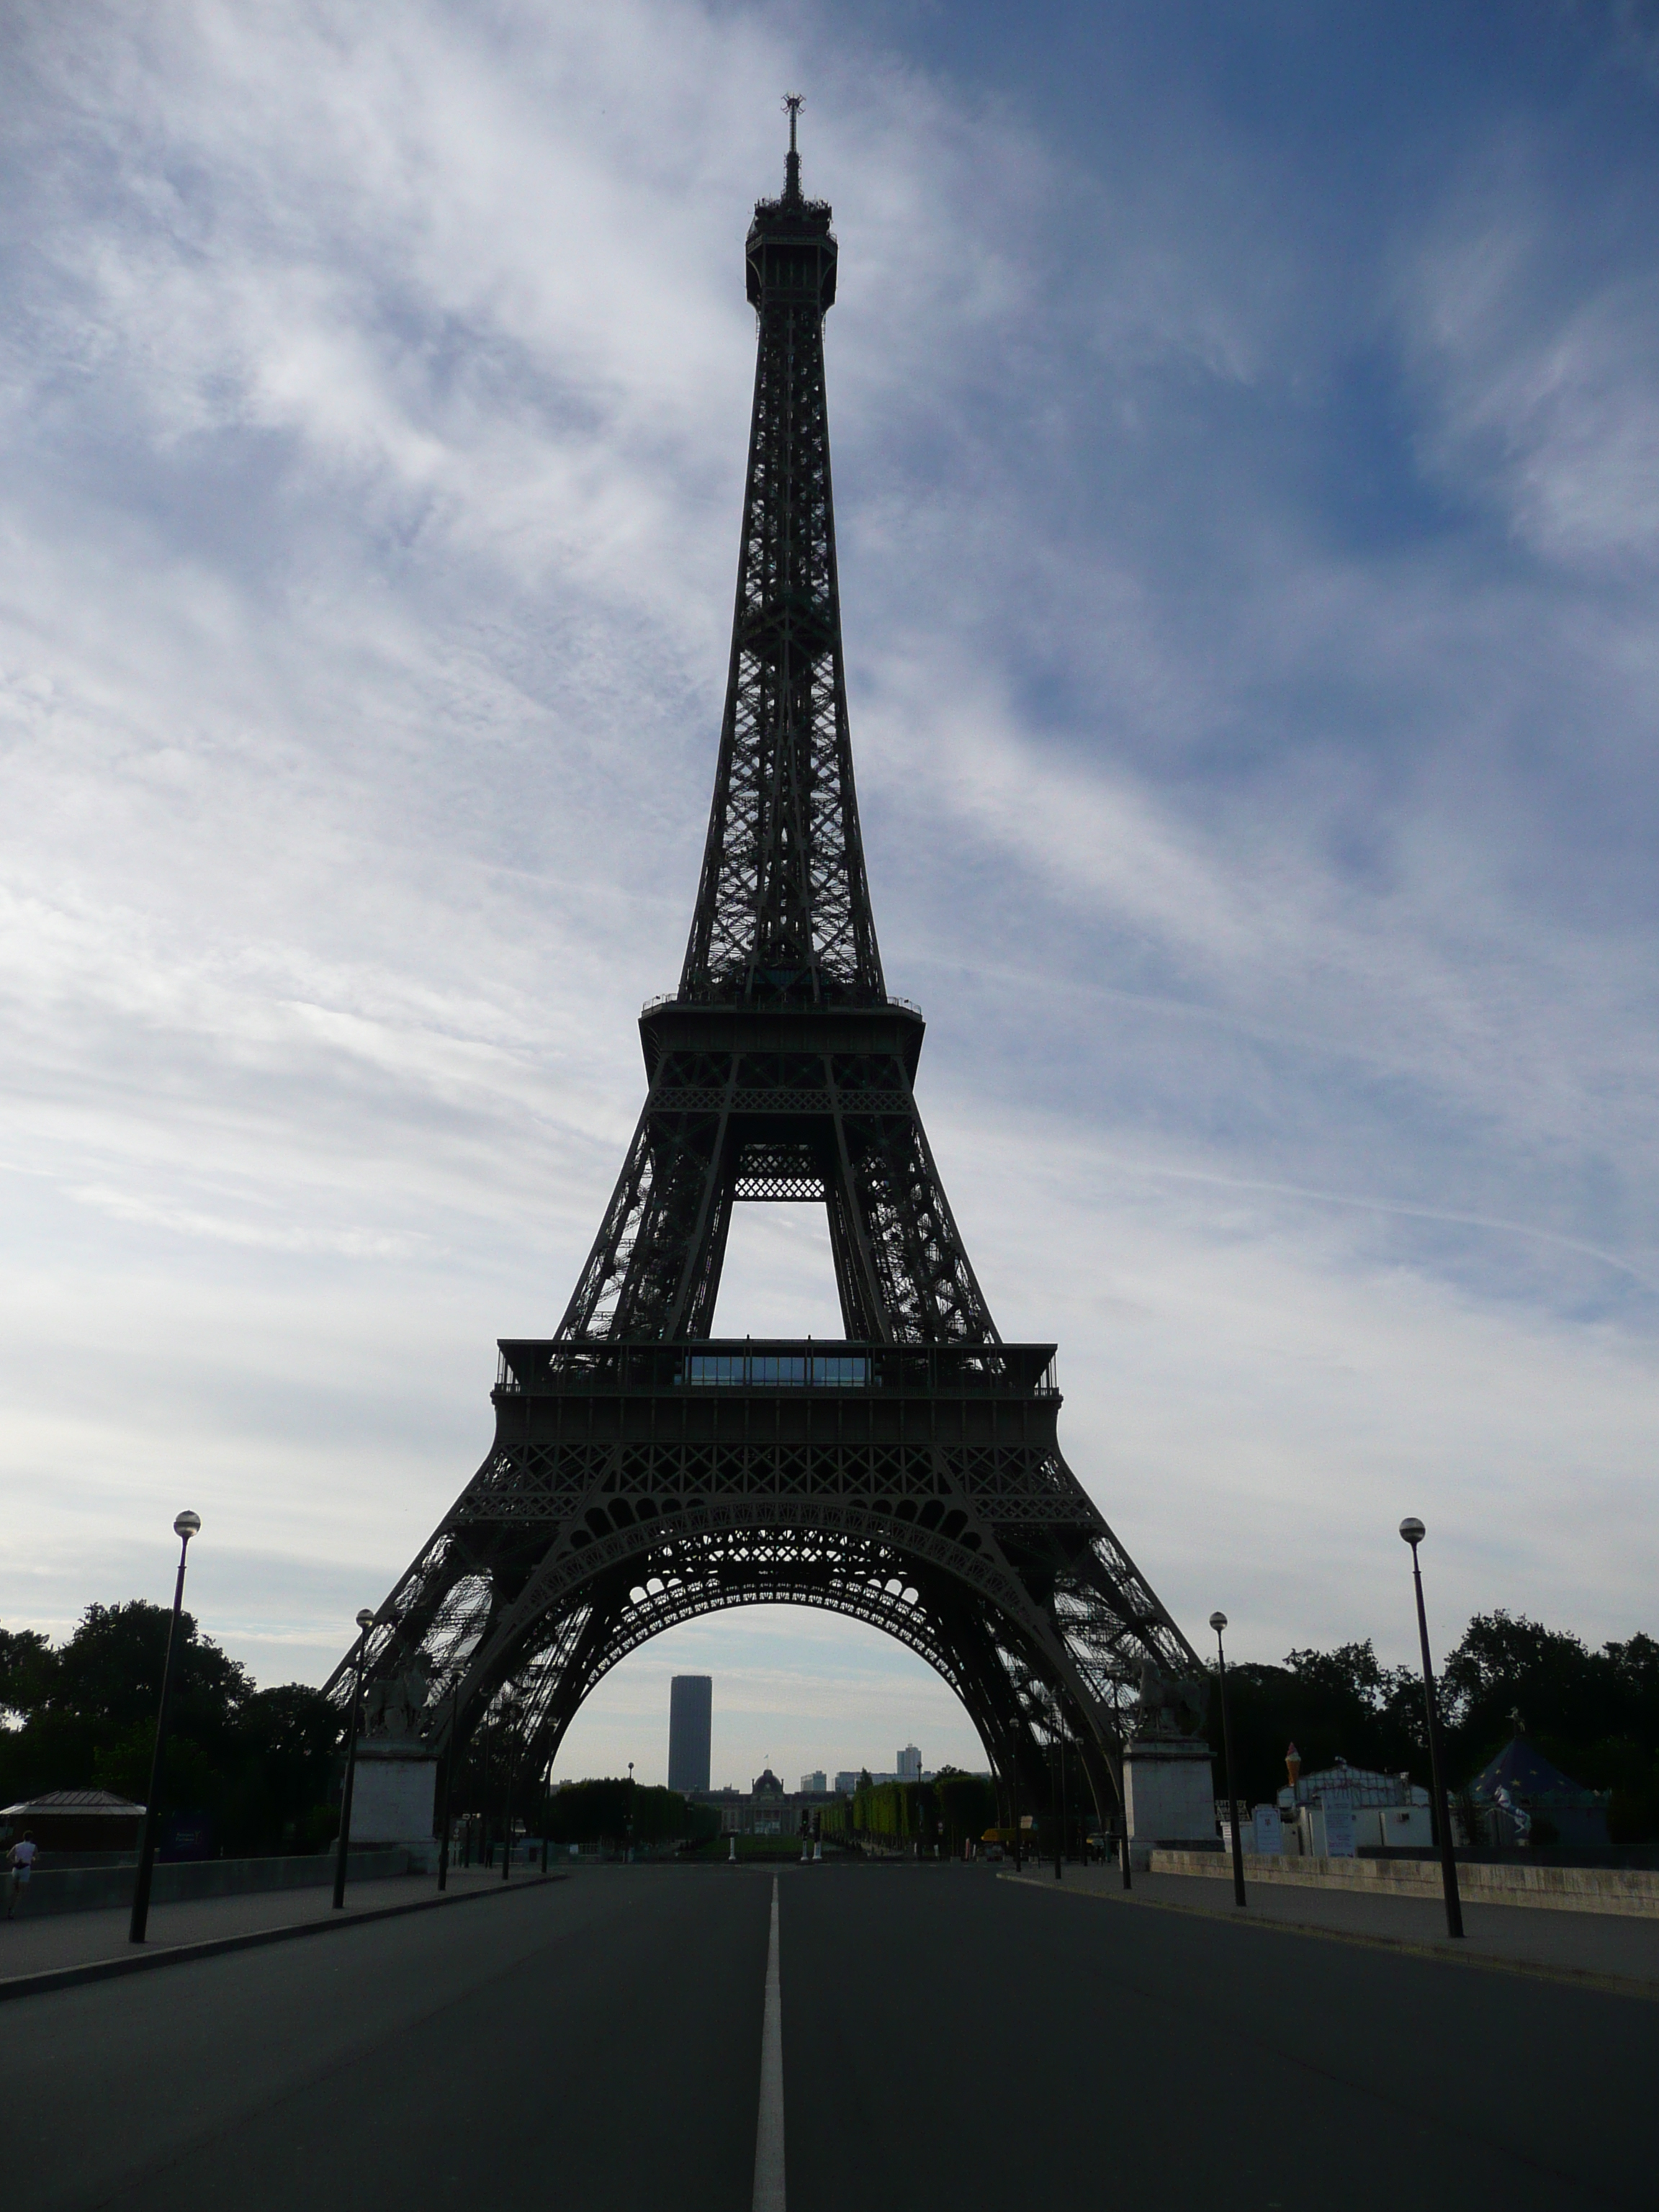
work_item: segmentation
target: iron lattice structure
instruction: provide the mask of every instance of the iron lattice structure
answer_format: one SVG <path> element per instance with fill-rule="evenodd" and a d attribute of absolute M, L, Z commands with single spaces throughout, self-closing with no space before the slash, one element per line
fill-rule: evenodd
<path fill-rule="evenodd" d="M 823 358 L 823 315 L 835 297 L 837 252 L 828 205 L 802 198 L 793 119 L 783 196 L 758 203 L 746 241 L 747 290 L 758 318 L 757 357 L 729 678 L 702 878 L 678 990 L 641 1015 L 648 1094 L 611 1200 L 554 1339 L 501 1344 L 495 1440 L 483 1464 L 382 1606 L 367 1661 L 371 1675 L 417 1685 L 420 1730 L 441 1751 L 457 1747 L 489 1712 L 540 1763 L 550 1759 L 586 1695 L 625 1654 L 667 1626 L 738 1604 L 798 1601 L 872 1623 L 920 1652 L 962 1698 L 1002 1782 L 1027 1803 L 1045 1799 L 1055 1735 L 1077 1744 L 1104 1819 L 1118 1796 L 1119 1698 L 1148 1662 L 1163 1675 L 1197 1676 L 1201 1663 L 1061 1457 L 1052 1346 L 1002 1342 L 952 1217 L 913 1094 L 924 1021 L 885 988 L 867 888 L 854 788 L 840 624 Z M 825 1205 L 846 1340 L 722 1341 L 710 1336 L 732 1206 L 741 1200 Z"/>

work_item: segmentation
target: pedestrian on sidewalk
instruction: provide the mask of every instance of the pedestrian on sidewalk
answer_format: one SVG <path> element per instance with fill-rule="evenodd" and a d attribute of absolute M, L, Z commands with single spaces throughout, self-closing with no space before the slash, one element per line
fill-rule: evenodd
<path fill-rule="evenodd" d="M 8 1861 L 10 1875 L 6 1918 L 9 1919 L 13 1917 L 27 1886 L 37 1848 L 31 1832 L 26 1832 L 23 1837 L 12 1846 Z"/>

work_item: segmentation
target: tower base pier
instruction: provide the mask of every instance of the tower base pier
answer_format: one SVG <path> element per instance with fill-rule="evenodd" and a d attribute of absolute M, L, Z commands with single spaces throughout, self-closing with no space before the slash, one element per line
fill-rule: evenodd
<path fill-rule="evenodd" d="M 1152 1737 L 1136 1740 L 1126 1746 L 1121 1765 L 1132 1865 L 1145 1870 L 1153 1849 L 1161 1844 L 1214 1844 L 1217 1836 L 1212 1762 L 1208 1745 L 1198 1740 Z"/>

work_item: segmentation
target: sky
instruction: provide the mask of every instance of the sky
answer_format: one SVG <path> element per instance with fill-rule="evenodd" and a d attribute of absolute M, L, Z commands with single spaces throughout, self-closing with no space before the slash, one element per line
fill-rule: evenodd
<path fill-rule="evenodd" d="M 199 1510 L 188 1602 L 261 1683 L 320 1679 L 484 1455 L 496 1338 L 552 1331 L 599 1221 L 643 1093 L 635 1014 L 676 979 L 697 875 L 724 680 L 754 349 L 741 253 L 750 203 L 781 183 L 785 88 L 802 91 L 805 185 L 833 202 L 842 266 L 827 340 L 846 647 L 866 852 L 887 980 L 929 1017 L 918 1096 L 956 1212 L 1004 1335 L 1058 1343 L 1067 1460 L 1190 1637 L 1218 1604 L 1241 1659 L 1369 1637 L 1394 1661 L 1414 1641 L 1401 1516 L 1419 1513 L 1437 1638 L 1500 1605 L 1600 1640 L 1659 1628 L 1659 1236 L 1655 927 L 1659 885 L 1659 13 L 1639 0 L 1045 6 L 392 0 L 15 0 L 0 34 L 0 1622 L 65 1634 L 88 1601 L 170 1595 L 174 1511 Z M 577 1717 L 559 1771 L 664 1776 L 670 1674 L 714 1674 L 714 1777 L 982 1756 L 951 1693 L 899 1646 L 823 1615 L 758 1607 L 672 1631 L 623 1663 Z M 823 1225 L 803 1210 L 740 1209 L 716 1329 L 839 1333 Z"/>

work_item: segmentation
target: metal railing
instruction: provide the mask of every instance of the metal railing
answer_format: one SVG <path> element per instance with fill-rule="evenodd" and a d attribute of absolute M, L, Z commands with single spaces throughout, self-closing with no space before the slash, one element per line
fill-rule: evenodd
<path fill-rule="evenodd" d="M 746 1394 L 758 1390 L 867 1391 L 930 1397 L 994 1395 L 1051 1398 L 1059 1396 L 1053 1345 L 985 1343 L 931 1345 L 871 1344 L 811 1339 L 738 1339 L 657 1344 L 623 1340 L 501 1340 L 497 1390 L 507 1395 L 585 1393 L 675 1393 L 684 1389 Z"/>
<path fill-rule="evenodd" d="M 683 1003 L 702 1009 L 711 1006 L 744 1008 L 746 1002 L 742 1000 L 681 1000 L 678 992 L 672 991 L 654 994 L 643 1001 L 640 1011 L 641 1018 L 657 1011 Z M 899 994 L 889 992 L 883 1000 L 852 1010 L 878 1013 L 890 1008 L 896 1008 L 925 1020 L 923 1010 L 917 1002 Z M 786 1006 L 782 1011 L 797 1011 L 792 1006 Z"/>

